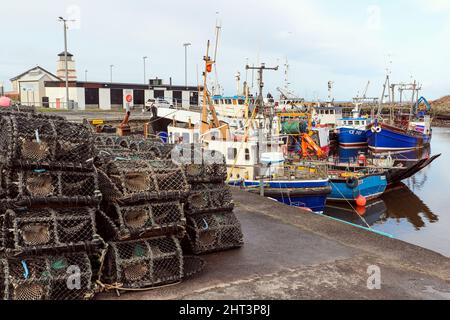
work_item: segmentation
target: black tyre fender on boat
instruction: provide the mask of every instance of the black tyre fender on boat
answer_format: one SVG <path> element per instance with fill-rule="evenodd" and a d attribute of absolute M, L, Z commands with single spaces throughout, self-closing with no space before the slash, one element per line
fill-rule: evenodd
<path fill-rule="evenodd" d="M 346 183 L 349 188 L 354 189 L 359 186 L 359 180 L 355 177 L 349 177 L 348 179 L 347 177 Z"/>

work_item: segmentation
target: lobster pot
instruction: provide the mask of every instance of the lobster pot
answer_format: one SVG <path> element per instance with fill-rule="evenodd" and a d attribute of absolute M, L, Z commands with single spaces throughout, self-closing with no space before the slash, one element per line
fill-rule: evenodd
<path fill-rule="evenodd" d="M 32 199 L 53 198 L 75 198 L 80 197 L 95 198 L 99 196 L 98 178 L 96 172 L 86 172 L 64 171 L 39 169 L 31 170 L 25 170 L 7 169 L 3 168 L 1 171 L 1 188 L 3 193 L 10 199 L 21 199 L 28 198 Z"/>
<path fill-rule="evenodd" d="M 135 151 L 119 147 L 97 146 L 98 151 L 97 164 L 100 163 L 100 167 L 104 163 L 106 163 L 117 160 L 127 160 L 131 161 L 140 160 L 148 161 L 158 159 L 157 155 L 150 151 L 145 152 L 141 151 Z"/>
<path fill-rule="evenodd" d="M 83 208 L 25 209 L 9 209 L 0 217 L 0 221 L 2 238 L 2 246 L 6 252 L 17 254 L 43 252 L 59 253 L 68 251 L 87 250 L 96 250 L 101 244 L 100 239 L 97 235 L 95 221 L 95 208 Z"/>
<path fill-rule="evenodd" d="M 194 184 L 186 205 L 187 207 L 186 213 L 190 215 L 202 213 L 223 212 L 233 211 L 234 205 L 230 188 L 224 184 L 208 184 L 204 183 L 202 184 Z"/>
<path fill-rule="evenodd" d="M 187 236 L 184 240 L 184 246 L 186 250 L 196 254 L 203 254 L 213 252 L 222 251 L 230 249 L 242 247 L 243 245 L 243 235 L 240 223 L 234 213 L 228 212 L 230 213 L 217 213 L 198 215 L 188 217 Z"/>
<path fill-rule="evenodd" d="M 116 203 L 112 203 L 105 206 L 104 211 L 98 214 L 98 220 L 99 232 L 103 238 L 109 241 L 118 241 L 152 237 L 173 234 L 184 234 L 186 222 L 183 209 L 183 205 L 178 201 L 170 201 L 168 202 L 155 202 L 139 205 L 122 206 Z"/>
<path fill-rule="evenodd" d="M 138 152 L 150 152 L 154 154 L 158 159 L 163 160 L 170 160 L 172 152 L 174 145 L 166 144 L 162 143 L 158 137 L 153 139 L 140 139 L 132 141 L 128 144 L 130 149 Z"/>
<path fill-rule="evenodd" d="M 0 294 L 4 300 L 83 300 L 91 298 L 94 292 L 92 282 L 92 271 L 90 261 L 86 253 L 52 256 L 36 256 L 19 259 L 4 259 L 0 260 Z"/>
<path fill-rule="evenodd" d="M 105 147 L 115 147 L 115 141 L 116 135 L 99 134 L 95 134 L 94 137 L 94 143 L 96 147 L 100 147 L 98 146 Z"/>
<path fill-rule="evenodd" d="M 7 107 L 4 107 L 0 108 L 0 113 L 3 115 L 15 114 L 20 113 L 18 114 L 24 113 L 26 116 L 26 113 L 30 113 L 34 115 L 36 111 L 35 107 L 31 106 L 28 106 L 17 104 Z"/>
<path fill-rule="evenodd" d="M 181 167 L 176 166 L 170 161 L 115 160 L 102 167 L 104 171 L 99 173 L 99 178 L 100 186 L 104 199 L 108 201 L 120 201 L 123 203 L 134 203 L 137 201 L 145 201 L 159 199 L 177 199 L 186 197 L 190 190 L 190 186 L 187 182 L 184 172 Z"/>
<path fill-rule="evenodd" d="M 104 282 L 110 284 L 122 284 L 124 288 L 144 288 L 178 282 L 183 278 L 183 256 L 181 247 L 178 239 L 174 237 L 164 237 L 141 241 L 137 241 L 113 243 L 109 243 L 109 250 L 106 257 L 104 275 Z"/>
<path fill-rule="evenodd" d="M 7 116 L 1 116 L 0 121 L 0 126 L 2 130 L 0 133 L 0 161 L 10 166 L 21 166 L 34 165 L 44 163 L 59 163 L 70 167 L 74 164 L 80 164 L 89 166 L 88 161 L 94 157 L 94 153 L 93 136 L 88 127 L 57 118 L 19 114 L 12 114 Z"/>
<path fill-rule="evenodd" d="M 217 151 L 204 149 L 200 146 L 195 144 L 188 144 L 176 146 L 172 154 L 172 160 L 177 163 L 184 166 L 187 178 L 191 184 L 198 183 L 221 183 L 225 181 L 227 177 L 226 159 L 221 153 Z"/>

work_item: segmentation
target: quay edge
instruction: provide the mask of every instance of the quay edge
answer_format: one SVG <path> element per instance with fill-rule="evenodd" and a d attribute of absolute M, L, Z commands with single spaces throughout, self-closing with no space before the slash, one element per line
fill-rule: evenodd
<path fill-rule="evenodd" d="M 146 300 L 179 299 L 189 300 L 194 299 L 207 300 L 234 299 L 238 300 L 257 299 L 282 299 L 299 300 L 322 299 L 446 299 L 450 300 L 450 259 L 429 250 L 354 227 L 310 213 L 298 208 L 286 206 L 269 199 L 234 188 L 233 193 L 236 204 L 236 213 L 243 226 L 246 245 L 241 249 L 205 256 L 208 265 L 203 273 L 178 285 L 140 293 L 128 293 L 118 297 L 114 294 L 101 294 L 98 299 Z M 369 266 L 378 266 L 381 271 L 381 290 L 371 290 L 367 288 Z"/>

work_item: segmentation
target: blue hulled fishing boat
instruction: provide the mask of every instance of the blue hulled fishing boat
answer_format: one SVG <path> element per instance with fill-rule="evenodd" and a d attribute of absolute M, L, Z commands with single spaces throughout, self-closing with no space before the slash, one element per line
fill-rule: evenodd
<path fill-rule="evenodd" d="M 264 195 L 287 205 L 310 209 L 314 212 L 323 213 L 328 195 L 331 193 L 332 189 L 328 179 L 318 179 L 316 180 L 305 180 L 285 181 L 281 180 L 273 181 L 267 181 L 263 182 L 264 188 Z M 237 186 L 256 192 L 259 192 L 262 183 L 258 181 L 246 181 L 230 181 L 230 185 Z"/>
<path fill-rule="evenodd" d="M 369 148 L 377 152 L 390 151 L 396 151 L 417 149 L 425 147 L 429 145 L 432 138 L 431 121 L 428 117 L 428 121 L 424 121 L 408 122 L 408 124 L 401 126 L 393 126 L 382 123 L 374 123 L 371 127 L 367 135 Z"/>
<path fill-rule="evenodd" d="M 341 125 L 337 128 L 338 134 L 339 144 L 344 147 L 351 148 L 355 147 L 356 148 L 367 145 L 367 135 L 368 131 L 367 128 L 370 122 L 369 118 L 345 118 L 341 120 Z"/>
<path fill-rule="evenodd" d="M 361 195 L 367 200 L 372 200 L 377 198 L 384 193 L 388 185 L 386 175 L 387 174 L 383 172 L 367 174 L 330 172 L 330 183 L 333 190 L 327 199 L 331 201 L 347 201 L 351 202 L 356 201 Z"/>
<path fill-rule="evenodd" d="M 389 119 L 384 119 L 382 114 L 383 108 L 382 99 L 380 102 L 376 119 L 370 126 L 367 136 L 369 148 L 376 152 L 391 151 L 397 151 L 419 149 L 429 145 L 432 137 L 431 118 L 429 114 L 431 107 L 427 100 L 423 97 L 417 98 L 422 87 L 415 82 L 410 84 L 390 84 L 389 75 L 387 75 L 383 91 L 383 97 L 385 97 L 385 92 L 387 88 L 392 88 L 392 92 L 396 86 L 401 93 L 400 103 L 396 103 L 392 96 L 389 107 L 390 111 Z M 402 101 L 402 96 L 405 91 L 412 91 L 412 100 L 411 104 L 404 104 Z M 407 114 L 404 109 L 408 109 Z"/>

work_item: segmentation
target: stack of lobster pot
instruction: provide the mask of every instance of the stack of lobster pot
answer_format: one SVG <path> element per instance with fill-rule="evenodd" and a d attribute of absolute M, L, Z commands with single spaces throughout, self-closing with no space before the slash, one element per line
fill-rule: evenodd
<path fill-rule="evenodd" d="M 123 139 L 113 143 L 104 137 L 96 137 L 99 155 L 96 162 L 99 170 L 99 181 L 103 196 L 102 209 L 97 218 L 98 231 L 108 243 L 109 248 L 103 264 L 102 275 L 102 282 L 110 287 L 120 290 L 155 287 L 179 282 L 183 279 L 203 269 L 203 261 L 197 258 L 184 257 L 180 241 L 184 237 L 186 222 L 183 203 L 191 190 L 182 167 L 176 165 L 169 160 L 159 160 L 151 150 L 138 151 L 129 149 L 131 140 Z"/>
<path fill-rule="evenodd" d="M 197 145 L 186 145 L 179 147 L 179 152 L 173 152 L 173 160 L 184 165 L 187 177 L 192 189 L 186 203 L 187 229 L 187 234 L 183 242 L 184 249 L 195 254 L 202 254 L 242 247 L 243 243 L 243 235 L 240 223 L 233 211 L 234 205 L 230 188 L 225 183 L 227 175 L 227 169 L 224 156 L 218 152 L 205 150 Z"/>
<path fill-rule="evenodd" d="M 86 299 L 92 297 L 94 288 L 92 281 L 93 274 L 91 260 L 101 249 L 103 242 L 96 232 L 95 214 L 101 199 L 98 187 L 98 176 L 92 162 L 94 155 L 93 136 L 87 127 L 67 122 L 62 118 L 19 111 L 0 111 L 0 200 L 0 298 L 11 300 L 51 300 Z"/>

